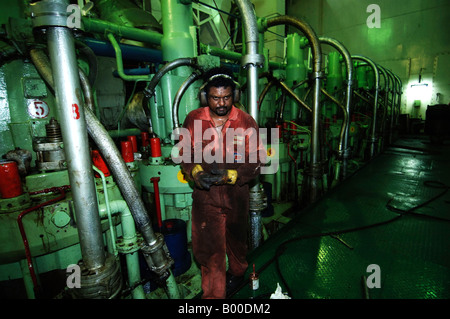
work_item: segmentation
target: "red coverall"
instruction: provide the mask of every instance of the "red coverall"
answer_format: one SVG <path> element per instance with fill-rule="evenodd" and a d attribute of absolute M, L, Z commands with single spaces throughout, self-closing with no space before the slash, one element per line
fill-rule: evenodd
<path fill-rule="evenodd" d="M 184 127 L 189 130 L 191 138 L 191 159 L 189 163 L 184 161 L 181 165 L 187 179 L 192 179 L 191 171 L 195 166 L 200 164 L 204 171 L 209 172 L 215 164 L 217 169 L 231 169 L 237 171 L 237 179 L 235 185 L 214 185 L 207 191 L 194 186 L 192 214 L 192 240 L 194 257 L 201 266 L 203 298 L 219 298 L 224 299 L 226 295 L 226 254 L 228 257 L 229 273 L 235 276 L 243 276 L 248 266 L 246 259 L 249 200 L 249 182 L 255 179 L 260 173 L 261 160 L 260 156 L 264 156 L 263 147 L 259 140 L 258 127 L 254 119 L 248 114 L 232 106 L 229 116 L 222 128 L 223 143 L 220 145 L 219 135 L 211 118 L 208 107 L 199 108 L 190 112 L 184 123 Z M 224 150 L 222 163 L 210 164 L 205 162 L 205 154 L 214 154 L 220 146 Z M 250 134 L 243 134 L 233 137 L 232 148 L 230 149 L 229 135 L 225 135 L 227 128 L 235 129 L 241 127 L 244 131 L 250 127 Z M 202 152 L 202 163 L 194 163 L 194 152 Z M 203 139 L 203 133 L 209 128 L 214 130 L 211 139 Z M 202 133 L 202 141 L 194 141 L 194 129 Z M 231 152 L 236 162 L 226 163 L 226 152 Z M 238 145 L 245 142 L 245 154 L 240 154 Z M 258 152 L 257 162 L 250 160 L 252 152 Z M 255 133 L 257 144 L 253 143 L 249 137 Z M 179 144 L 183 145 L 182 137 Z"/>

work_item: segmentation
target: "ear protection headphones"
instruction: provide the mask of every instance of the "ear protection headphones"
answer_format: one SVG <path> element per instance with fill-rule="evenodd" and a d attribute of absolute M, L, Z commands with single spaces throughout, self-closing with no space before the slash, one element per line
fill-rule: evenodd
<path fill-rule="evenodd" d="M 212 76 L 199 88 L 200 94 L 200 102 L 202 107 L 206 106 L 208 105 L 207 98 L 207 93 L 205 89 L 208 84 L 214 79 L 218 77 L 222 77 L 230 80 L 235 84 L 235 88 L 233 94 L 233 101 L 235 102 L 239 102 L 240 98 L 240 87 L 239 83 L 234 80 L 233 78 L 226 74 L 216 74 Z"/>

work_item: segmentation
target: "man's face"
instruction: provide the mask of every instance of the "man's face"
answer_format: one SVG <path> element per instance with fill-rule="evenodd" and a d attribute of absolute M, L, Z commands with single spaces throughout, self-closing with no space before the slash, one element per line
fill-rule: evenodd
<path fill-rule="evenodd" d="M 207 95 L 209 108 L 212 113 L 218 116 L 226 116 L 231 110 L 233 103 L 233 95 L 231 87 L 211 87 Z"/>

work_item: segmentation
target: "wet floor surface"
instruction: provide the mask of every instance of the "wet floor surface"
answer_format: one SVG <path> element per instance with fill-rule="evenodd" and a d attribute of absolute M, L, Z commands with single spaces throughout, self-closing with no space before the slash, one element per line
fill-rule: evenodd
<path fill-rule="evenodd" d="M 432 145 L 427 138 L 420 137 L 400 139 L 335 188 L 327 193 L 316 203 L 300 212 L 285 226 L 249 255 L 250 264 L 254 263 L 259 271 L 260 287 L 254 296 L 258 298 L 268 298 L 278 285 L 293 298 L 310 299 L 323 298 L 340 299 L 426 299 L 431 298 L 450 299 L 450 193 L 450 141 L 440 145 Z M 232 298 L 249 298 L 253 294 L 246 284 Z"/>

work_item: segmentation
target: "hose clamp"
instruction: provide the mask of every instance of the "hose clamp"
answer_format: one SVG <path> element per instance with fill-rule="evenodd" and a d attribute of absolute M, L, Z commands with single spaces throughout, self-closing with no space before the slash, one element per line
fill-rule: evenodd
<path fill-rule="evenodd" d="M 249 64 L 251 64 L 255 66 L 259 67 L 263 66 L 264 62 L 264 56 L 260 54 L 245 54 L 247 55 L 243 55 L 241 59 L 241 63 L 245 69 Z"/>

